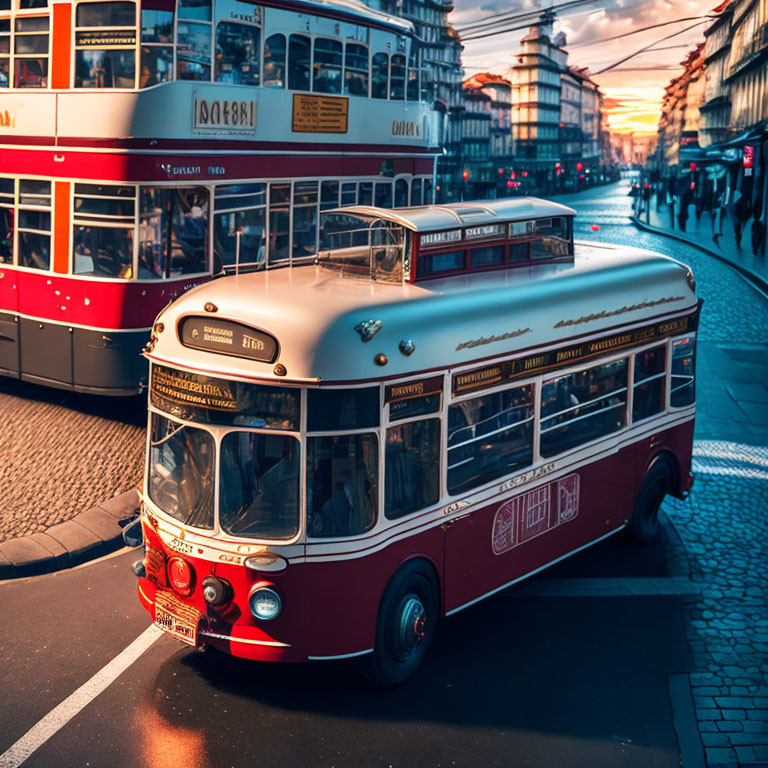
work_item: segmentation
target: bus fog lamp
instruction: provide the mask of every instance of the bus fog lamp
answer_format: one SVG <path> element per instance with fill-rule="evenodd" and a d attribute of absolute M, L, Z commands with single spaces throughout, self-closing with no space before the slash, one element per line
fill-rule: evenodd
<path fill-rule="evenodd" d="M 203 597 L 206 603 L 213 607 L 220 607 L 227 603 L 231 600 L 231 590 L 228 584 L 222 580 L 214 576 L 206 576 L 201 583 Z"/>
<path fill-rule="evenodd" d="M 249 607 L 251 612 L 254 617 L 263 621 L 273 620 L 281 612 L 282 603 L 280 596 L 274 589 L 267 587 L 257 587 L 251 593 L 249 597 Z"/>

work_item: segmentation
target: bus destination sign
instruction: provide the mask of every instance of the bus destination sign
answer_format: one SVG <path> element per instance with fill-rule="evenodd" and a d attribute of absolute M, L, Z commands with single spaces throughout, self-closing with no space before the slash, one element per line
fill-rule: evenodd
<path fill-rule="evenodd" d="M 526 375 L 534 375 L 589 359 L 602 354 L 693 330 L 696 324 L 696 315 L 689 316 L 647 326 L 608 337 L 491 365 L 453 375 L 452 390 L 454 395 L 492 387 L 514 378 Z"/>
<path fill-rule="evenodd" d="M 277 359 L 278 345 L 274 337 L 262 331 L 231 321 L 194 316 L 182 319 L 179 326 L 179 337 L 183 345 L 187 347 L 270 363 Z"/>
<path fill-rule="evenodd" d="M 204 377 L 179 370 L 175 370 L 161 366 L 154 366 L 152 372 L 151 389 L 153 396 L 153 403 L 156 396 L 176 404 L 186 406 L 195 406 L 223 411 L 239 411 L 239 405 L 230 385 L 227 381 L 210 377 Z"/>

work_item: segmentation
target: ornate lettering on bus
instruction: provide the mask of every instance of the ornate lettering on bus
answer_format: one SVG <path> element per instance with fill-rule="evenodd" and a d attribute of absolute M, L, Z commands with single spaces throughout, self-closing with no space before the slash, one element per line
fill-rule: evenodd
<path fill-rule="evenodd" d="M 579 502 L 580 478 L 578 474 L 574 473 L 514 497 L 500 506 L 495 514 L 492 532 L 492 550 L 495 555 L 501 555 L 576 518 L 578 514 Z"/>
<path fill-rule="evenodd" d="M 252 132 L 256 129 L 257 109 L 256 100 L 210 99 L 197 96 L 194 100 L 194 110 L 193 129 L 222 129 Z"/>
<path fill-rule="evenodd" d="M 190 555 L 193 553 L 194 549 L 192 545 L 177 538 L 171 538 L 166 541 L 168 547 L 181 554 Z"/>
<path fill-rule="evenodd" d="M 516 476 L 506 481 L 500 485 L 500 492 L 504 492 L 515 488 L 551 473 L 555 468 L 555 464 L 551 462 Z"/>

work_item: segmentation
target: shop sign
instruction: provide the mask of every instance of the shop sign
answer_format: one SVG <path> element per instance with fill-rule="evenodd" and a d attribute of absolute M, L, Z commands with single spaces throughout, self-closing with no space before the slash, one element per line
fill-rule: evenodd
<path fill-rule="evenodd" d="M 292 122 L 292 131 L 304 133 L 346 133 L 348 128 L 348 99 L 343 97 L 334 97 L 294 94 L 293 99 Z"/>
<path fill-rule="evenodd" d="M 136 42 L 136 35 L 134 30 L 91 30 L 91 31 L 76 32 L 76 46 L 88 48 L 122 46 L 135 46 Z"/>
<path fill-rule="evenodd" d="M 241 100 L 233 99 L 210 99 L 196 96 L 194 101 L 193 132 L 220 132 L 230 134 L 244 133 L 249 134 L 255 134 L 257 109 L 256 100 L 246 99 Z"/>

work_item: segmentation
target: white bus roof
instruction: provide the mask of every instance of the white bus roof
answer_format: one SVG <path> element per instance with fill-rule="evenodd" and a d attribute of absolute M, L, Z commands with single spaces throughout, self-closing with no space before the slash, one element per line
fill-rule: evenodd
<path fill-rule="evenodd" d="M 522 197 L 479 201 L 388 209 L 369 206 L 353 206 L 330 210 L 322 213 L 343 213 L 390 221 L 417 232 L 427 232 L 454 228 L 462 226 L 472 226 L 511 221 L 545 218 L 556 216 L 576 216 L 576 211 L 570 207 L 554 202 L 532 197 Z"/>
<path fill-rule="evenodd" d="M 698 301 L 688 281 L 689 268 L 671 258 L 629 247 L 577 243 L 574 263 L 537 265 L 430 280 L 415 284 L 396 285 L 343 277 L 316 265 L 223 277 L 192 289 L 166 308 L 157 319 L 165 326 L 149 356 L 151 360 L 224 377 L 285 381 L 349 382 L 408 375 L 472 364 L 515 353 L 644 324 L 695 309 Z M 235 321 L 270 334 L 278 341 L 278 358 L 268 363 L 182 346 L 176 329 L 179 321 L 187 316 Z M 370 320 L 381 322 L 380 330 L 366 343 L 355 326 Z M 408 357 L 398 349 L 402 340 L 412 340 L 416 350 Z M 273 373 L 277 362 L 287 369 L 284 379 Z M 373 361 L 378 354 L 386 355 L 388 363 L 382 367 Z"/>
<path fill-rule="evenodd" d="M 414 35 L 414 25 L 408 20 L 371 8 L 359 0 L 295 0 L 290 5 L 295 5 L 297 10 L 306 10 L 310 13 L 314 11 L 313 6 L 317 8 L 317 13 L 322 13 L 321 8 L 327 9 L 333 12 L 357 16 L 372 24 L 386 26 L 401 34 Z"/>

